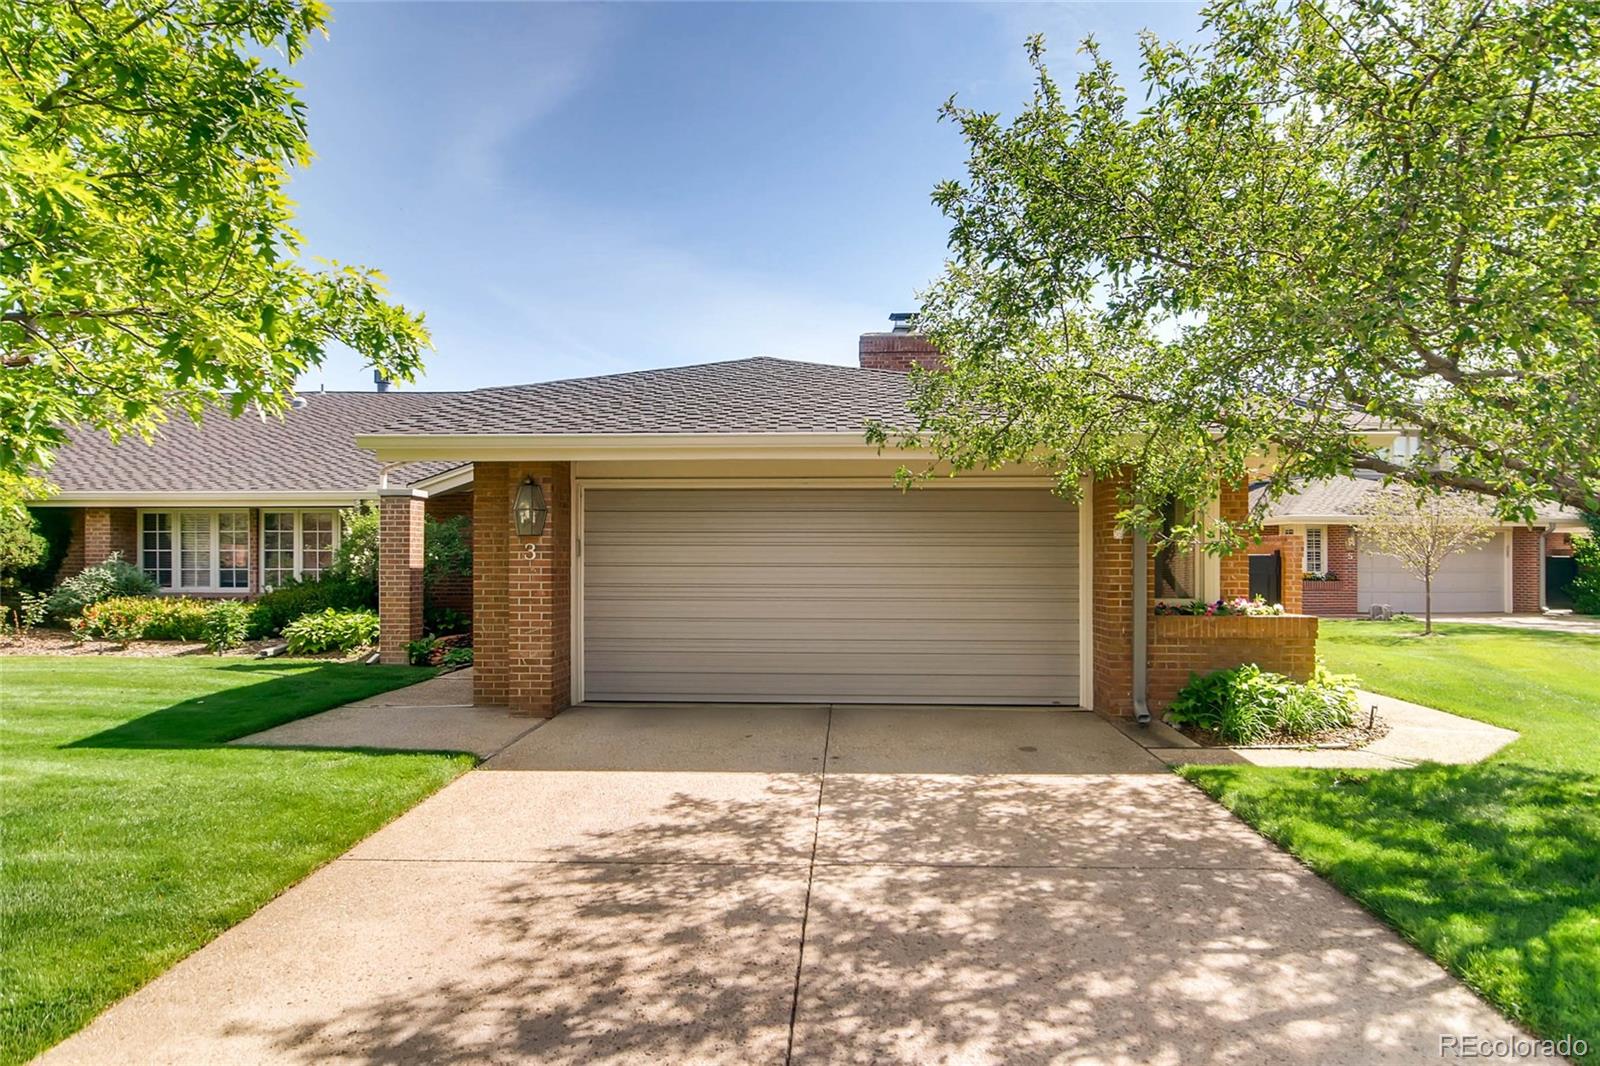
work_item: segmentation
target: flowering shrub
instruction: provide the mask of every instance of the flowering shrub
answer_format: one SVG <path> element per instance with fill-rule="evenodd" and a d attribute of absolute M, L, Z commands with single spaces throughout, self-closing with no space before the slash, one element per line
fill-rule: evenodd
<path fill-rule="evenodd" d="M 204 641 L 211 650 L 220 651 L 244 642 L 251 609 L 246 603 L 230 600 L 209 601 L 176 597 L 125 596 L 107 599 L 87 606 L 71 625 L 78 638 L 121 641 L 148 640 Z"/>
<path fill-rule="evenodd" d="M 1155 610 L 1158 615 L 1212 616 L 1276 616 L 1286 614 L 1281 604 L 1270 604 L 1260 597 L 1252 599 L 1239 597 L 1232 600 L 1219 600 L 1211 602 L 1196 600 L 1183 603 L 1158 603 Z"/>

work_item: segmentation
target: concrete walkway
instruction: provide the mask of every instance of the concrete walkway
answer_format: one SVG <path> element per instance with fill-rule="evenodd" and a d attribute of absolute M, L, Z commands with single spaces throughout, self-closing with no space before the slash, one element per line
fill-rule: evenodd
<path fill-rule="evenodd" d="M 1569 611 L 1555 611 L 1537 614 L 1434 614 L 1434 622 L 1490 625 L 1518 629 L 1600 635 L 1600 617 L 1574 614 Z"/>
<path fill-rule="evenodd" d="M 1131 734 L 1166 764 L 1248 764 L 1279 767 L 1377 769 L 1401 769 L 1427 762 L 1468 764 L 1482 761 L 1519 737 L 1517 732 L 1380 694 L 1357 690 L 1358 702 L 1364 713 L 1375 706 L 1379 717 L 1391 725 L 1388 734 L 1359 749 L 1264 747 L 1199 747 L 1176 731 L 1164 726 L 1154 726 L 1142 737 Z"/>
<path fill-rule="evenodd" d="M 342 748 L 425 751 L 465 751 L 487 758 L 544 723 L 542 719 L 515 717 L 505 708 L 472 706 L 471 669 L 453 672 L 421 683 L 361 700 L 230 742 L 239 746 Z"/>
<path fill-rule="evenodd" d="M 786 1063 L 790 1062 L 1407 1063 L 1436 1060 L 1443 1033 L 1509 1039 L 1517 1029 L 1375 919 L 1227 813 L 1110 725 L 1084 712 L 841 707 L 616 706 L 573 709 L 524 737 L 103 1015 L 85 1031 L 44 1056 L 44 1063 Z"/>

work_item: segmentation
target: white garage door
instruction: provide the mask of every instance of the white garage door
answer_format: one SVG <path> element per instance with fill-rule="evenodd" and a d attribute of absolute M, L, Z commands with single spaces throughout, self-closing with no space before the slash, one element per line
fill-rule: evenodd
<path fill-rule="evenodd" d="M 903 493 L 890 489 L 590 489 L 585 492 L 583 626 L 586 700 L 1076 704 L 1078 693 L 1078 511 L 1043 489 L 928 489 Z"/>
<path fill-rule="evenodd" d="M 1438 613 L 1496 613 L 1504 611 L 1505 534 L 1499 534 L 1482 546 L 1456 555 L 1447 560 L 1435 578 L 1433 590 L 1433 612 Z M 1397 558 L 1362 551 L 1358 560 L 1358 605 L 1363 614 L 1372 604 L 1387 604 L 1397 610 L 1420 614 L 1424 609 L 1423 583 L 1404 569 Z"/>

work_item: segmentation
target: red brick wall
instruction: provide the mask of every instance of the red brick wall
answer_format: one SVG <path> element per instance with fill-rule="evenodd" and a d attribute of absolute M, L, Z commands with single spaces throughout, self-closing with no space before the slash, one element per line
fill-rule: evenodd
<path fill-rule="evenodd" d="M 440 579 L 428 593 L 428 606 L 441 607 L 461 611 L 471 616 L 473 601 L 473 580 L 470 574 Z M 473 508 L 473 492 L 469 489 L 431 497 L 426 500 L 425 513 L 429 517 L 439 521 L 464 515 L 468 520 L 467 532 L 470 539 Z"/>
<path fill-rule="evenodd" d="M 1542 545 L 1540 532 L 1526 527 L 1512 529 L 1512 612 L 1517 613 L 1541 613 L 1543 596 Z"/>
<path fill-rule="evenodd" d="M 1552 532 L 1546 536 L 1546 555 L 1556 557 L 1572 556 L 1573 548 L 1571 534 L 1564 532 Z"/>
<path fill-rule="evenodd" d="M 1314 667 L 1318 623 L 1315 617 L 1289 615 L 1258 617 L 1236 616 L 1156 616 L 1150 636 L 1149 702 L 1153 714 L 1159 715 L 1193 674 L 1204 674 L 1245 663 L 1254 663 L 1264 669 L 1301 681 L 1310 677 Z"/>
<path fill-rule="evenodd" d="M 1345 525 L 1330 525 L 1325 527 L 1324 539 L 1325 565 L 1327 573 L 1338 576 L 1336 581 L 1304 581 L 1302 587 L 1304 613 L 1321 617 L 1351 616 L 1359 612 L 1359 591 L 1356 541 L 1352 527 Z M 1295 562 L 1297 571 L 1303 564 L 1303 556 Z"/>
<path fill-rule="evenodd" d="M 69 541 L 67 549 L 56 576 L 57 582 L 77 575 L 85 569 L 85 509 L 74 507 L 71 511 Z"/>
<path fill-rule="evenodd" d="M 859 365 L 865 369 L 879 369 L 906 372 L 916 365 L 928 370 L 943 369 L 944 361 L 937 349 L 924 337 L 918 333 L 870 333 L 861 335 L 858 350 Z"/>
<path fill-rule="evenodd" d="M 1225 600 L 1247 598 L 1249 594 L 1249 569 L 1248 550 L 1223 557 L 1220 561 L 1218 597 Z M 1247 518 L 1249 507 L 1249 491 L 1247 483 L 1234 486 L 1225 486 L 1219 494 L 1218 516 L 1225 522 L 1240 523 Z"/>
<path fill-rule="evenodd" d="M 424 498 L 411 495 L 410 490 L 385 491 L 380 500 L 379 583 L 380 652 L 383 663 L 408 663 L 407 644 L 421 637 L 423 630 L 423 598 L 422 594 Z"/>
<path fill-rule="evenodd" d="M 474 566 L 473 595 L 475 661 L 474 698 L 476 703 L 508 706 L 517 712 L 550 716 L 571 703 L 571 496 L 570 463 L 479 463 L 475 465 L 473 504 Z M 544 535 L 530 541 L 515 535 L 510 503 L 522 481 L 530 476 L 542 486 L 550 510 Z"/>
<path fill-rule="evenodd" d="M 1124 717 L 1132 715 L 1132 537 L 1116 535 L 1115 516 L 1121 505 L 1117 494 L 1128 486 L 1126 476 L 1119 476 L 1094 483 L 1091 513 L 1092 561 L 1092 664 L 1094 710 L 1107 716 Z M 1154 567 L 1147 568 L 1147 591 L 1153 603 Z"/>
<path fill-rule="evenodd" d="M 1159 715 L 1190 676 L 1248 662 L 1301 680 L 1309 676 L 1314 662 L 1317 627 L 1315 618 L 1291 615 L 1264 618 L 1155 616 L 1154 566 L 1147 567 L 1149 702 L 1152 713 Z M 1095 484 L 1091 517 L 1093 562 L 1094 710 L 1104 715 L 1120 717 L 1132 715 L 1132 537 L 1116 537 L 1114 517 L 1121 505 L 1117 494 L 1127 483 L 1121 476 Z M 1222 597 L 1244 596 L 1248 591 L 1248 554 L 1244 553 L 1223 558 L 1219 567 Z M 1219 515 L 1236 520 L 1244 516 L 1248 490 L 1230 487 L 1219 500 Z"/>
<path fill-rule="evenodd" d="M 1286 612 L 1299 615 L 1303 610 L 1303 591 L 1305 585 L 1300 578 L 1304 555 L 1304 540 L 1299 534 L 1269 533 L 1263 532 L 1248 554 L 1255 555 L 1269 555 L 1275 552 L 1279 554 L 1281 567 L 1281 603 Z M 1278 527 L 1267 527 L 1274 530 Z"/>

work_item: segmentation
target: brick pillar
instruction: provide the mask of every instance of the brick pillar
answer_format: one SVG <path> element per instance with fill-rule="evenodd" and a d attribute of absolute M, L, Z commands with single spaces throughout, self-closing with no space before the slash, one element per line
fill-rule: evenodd
<path fill-rule="evenodd" d="M 571 572 L 572 564 L 570 463 L 475 463 L 473 505 L 474 577 L 473 584 L 474 702 L 507 706 L 519 713 L 549 717 L 571 704 Z M 510 505 L 520 485 L 530 477 L 542 487 L 549 510 L 545 531 L 541 537 L 525 539 L 517 535 Z"/>
<path fill-rule="evenodd" d="M 1247 549 L 1222 557 L 1219 563 L 1219 581 L 1218 598 L 1226 600 L 1249 597 L 1249 554 Z M 1247 484 L 1242 483 L 1231 486 L 1224 486 L 1219 495 L 1219 516 L 1224 522 L 1241 523 L 1247 518 L 1249 507 L 1249 490 Z"/>
<path fill-rule="evenodd" d="M 1523 527 L 1512 529 L 1512 612 L 1517 613 L 1539 614 L 1542 610 L 1543 596 L 1542 538 L 1539 530 Z"/>
<path fill-rule="evenodd" d="M 423 636 L 423 615 L 424 509 L 426 493 L 411 489 L 380 489 L 379 600 L 380 626 L 380 658 L 383 663 L 405 664 L 409 661 L 406 644 Z"/>
<path fill-rule="evenodd" d="M 1092 564 L 1093 653 L 1092 657 L 1094 710 L 1105 716 L 1126 717 L 1132 715 L 1132 535 L 1117 536 L 1115 516 L 1122 506 L 1120 495 L 1129 485 L 1125 474 L 1095 482 L 1091 510 Z M 1148 568 L 1150 603 L 1154 601 L 1154 566 Z"/>

